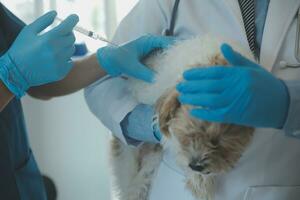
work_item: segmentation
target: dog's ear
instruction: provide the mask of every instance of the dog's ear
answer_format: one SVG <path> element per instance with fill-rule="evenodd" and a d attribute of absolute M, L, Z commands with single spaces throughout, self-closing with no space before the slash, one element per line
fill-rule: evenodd
<path fill-rule="evenodd" d="M 159 121 L 160 129 L 163 135 L 167 137 L 170 137 L 169 127 L 170 121 L 175 116 L 176 112 L 180 107 L 181 105 L 177 98 L 179 95 L 179 94 L 174 87 L 164 93 L 157 101 L 156 106 L 156 113 L 157 111 L 159 117 Z"/>

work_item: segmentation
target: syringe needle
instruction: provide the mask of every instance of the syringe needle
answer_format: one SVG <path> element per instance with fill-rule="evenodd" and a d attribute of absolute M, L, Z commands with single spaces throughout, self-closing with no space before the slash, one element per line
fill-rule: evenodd
<path fill-rule="evenodd" d="M 77 24 L 74 28 L 74 30 L 86 36 L 95 40 L 99 40 L 104 42 L 115 47 L 119 47 L 121 50 L 125 51 L 130 54 L 131 54 L 131 52 L 125 48 L 123 47 L 121 47 L 117 44 L 113 42 L 112 42 L 105 38 L 101 36 L 101 35 L 82 27 L 78 25 Z M 56 17 L 56 20 L 60 22 L 64 21 L 61 19 L 62 18 Z"/>
<path fill-rule="evenodd" d="M 96 33 L 92 31 L 86 29 L 78 25 L 77 24 L 74 28 L 74 30 L 80 33 L 96 40 L 99 40 L 107 43 L 114 46 L 118 47 L 120 46 L 116 44 L 103 37 Z M 56 21 L 57 20 L 60 22 L 64 21 L 61 18 L 57 17 L 56 17 Z"/>
<path fill-rule="evenodd" d="M 113 42 L 112 42 L 107 39 L 103 37 L 98 34 L 94 33 L 94 34 L 96 38 L 97 39 L 107 43 L 113 46 L 118 47 L 119 47 L 119 45 Z"/>

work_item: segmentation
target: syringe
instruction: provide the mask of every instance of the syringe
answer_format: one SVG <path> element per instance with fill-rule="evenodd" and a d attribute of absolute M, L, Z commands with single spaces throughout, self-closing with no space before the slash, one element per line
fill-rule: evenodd
<path fill-rule="evenodd" d="M 118 47 L 120 46 L 116 44 L 103 37 L 99 34 L 92 31 L 86 29 L 78 25 L 77 24 L 74 28 L 74 30 L 93 39 L 95 40 L 99 40 L 107 43 L 110 45 Z M 64 21 L 58 17 L 56 17 L 56 20 L 60 22 Z"/>

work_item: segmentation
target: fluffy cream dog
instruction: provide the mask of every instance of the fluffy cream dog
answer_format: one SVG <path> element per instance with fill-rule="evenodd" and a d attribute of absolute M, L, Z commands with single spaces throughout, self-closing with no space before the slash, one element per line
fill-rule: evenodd
<path fill-rule="evenodd" d="M 158 116 L 158 120 L 163 137 L 162 143 L 155 145 L 146 143 L 138 147 L 132 147 L 122 144 L 118 139 L 114 138 L 112 142 L 112 154 L 111 158 L 113 173 L 113 182 L 114 190 L 120 200 L 144 200 L 148 199 L 149 194 L 152 182 L 162 158 L 163 150 L 168 147 L 175 153 L 178 165 L 186 175 L 186 186 L 192 192 L 196 199 L 203 200 L 208 200 L 213 199 L 214 189 L 214 179 L 219 173 L 224 173 L 233 168 L 250 142 L 253 134 L 253 128 L 226 124 L 211 123 L 195 119 L 189 116 L 189 111 L 191 107 L 182 105 L 178 102 L 177 98 L 178 94 L 175 89 L 175 85 L 182 79 L 182 73 L 186 70 L 195 67 L 219 65 L 228 65 L 220 51 L 221 44 L 225 42 L 244 55 L 251 58 L 250 54 L 238 45 L 231 41 L 210 36 L 203 36 L 187 40 L 177 42 L 175 45 L 164 51 L 155 53 L 145 60 L 145 64 L 153 69 L 157 72 L 157 81 L 153 84 L 149 84 L 136 80 L 130 79 L 130 86 L 132 93 L 140 103 L 155 105 Z"/>

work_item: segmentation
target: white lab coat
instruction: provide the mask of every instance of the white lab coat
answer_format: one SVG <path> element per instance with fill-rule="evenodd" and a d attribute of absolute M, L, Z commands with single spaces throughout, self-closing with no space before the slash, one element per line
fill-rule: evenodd
<path fill-rule="evenodd" d="M 300 139 L 285 136 L 284 130 L 266 129 L 257 129 L 252 145 L 247 150 L 234 170 L 229 173 L 218 178 L 216 195 L 215 200 L 300 200 Z M 298 90 L 293 87 L 293 80 L 300 81 L 300 69 L 279 69 L 279 61 L 284 60 L 295 64 L 294 50 L 296 31 L 296 13 L 300 5 L 300 0 L 270 0 L 269 8 L 262 41 L 261 54 L 261 65 L 288 83 L 292 102 L 291 104 L 300 103 L 295 94 Z M 239 41 L 244 45 L 248 46 L 238 1 L 234 0 L 181 0 L 175 28 L 175 35 L 182 38 L 186 38 L 207 33 L 220 34 L 228 38 Z M 117 136 L 126 143 L 126 139 L 123 137 L 119 123 L 138 103 L 132 98 L 127 89 L 125 80 L 117 78 L 109 79 L 109 78 L 95 83 L 85 91 L 87 102 L 92 112 Z M 174 0 L 141 0 L 129 15 L 123 20 L 116 33 L 114 42 L 122 43 L 148 33 L 155 34 L 163 34 L 165 29 L 169 26 Z M 167 199 L 178 200 L 193 200 L 192 194 L 184 188 L 184 177 L 176 166 L 174 159 L 170 152 L 166 152 L 157 176 L 154 181 L 153 188 L 150 196 L 151 200 Z M 290 110 L 286 126 L 300 122 L 300 111 Z M 296 128 L 290 130 L 292 134 L 299 134 L 300 130 Z"/>

